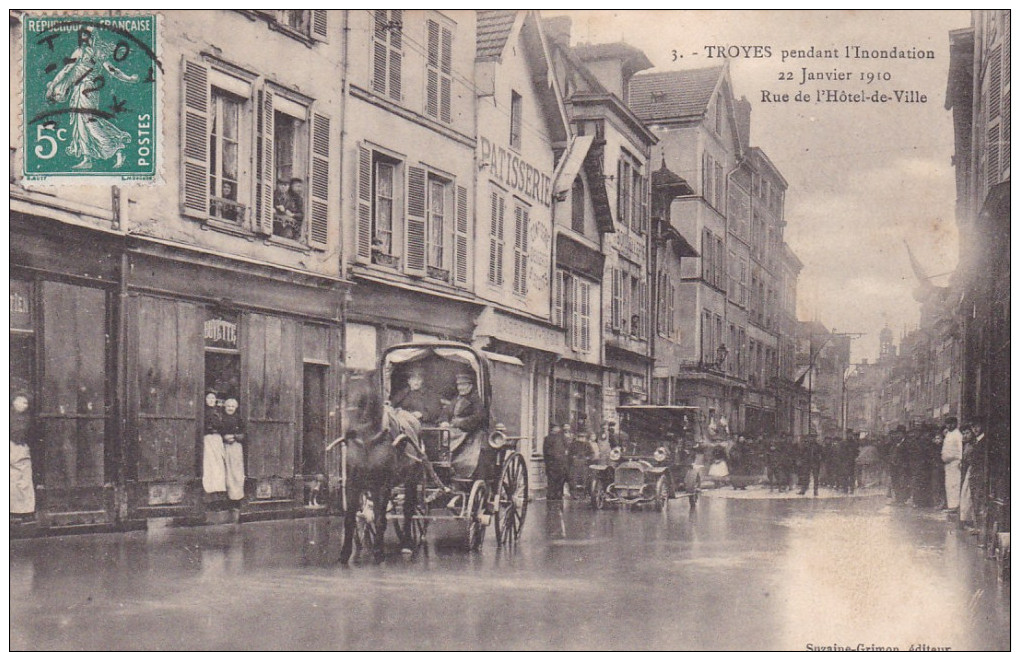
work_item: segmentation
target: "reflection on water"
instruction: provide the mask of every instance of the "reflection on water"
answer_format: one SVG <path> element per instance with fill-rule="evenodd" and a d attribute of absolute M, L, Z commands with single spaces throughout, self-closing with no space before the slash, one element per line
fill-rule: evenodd
<path fill-rule="evenodd" d="M 391 527 L 386 562 L 376 566 L 366 554 L 344 569 L 336 564 L 343 535 L 339 518 L 323 518 L 13 542 L 11 556 L 12 647 L 139 648 L 571 648 L 771 648 L 852 642 L 885 644 L 976 645 L 985 649 L 1008 647 L 1009 585 L 1000 583 L 970 542 L 942 522 L 917 518 L 913 510 L 889 509 L 881 499 L 808 501 L 726 500 L 706 496 L 692 513 L 684 501 L 673 501 L 665 514 L 641 509 L 594 511 L 582 500 L 532 504 L 521 542 L 498 549 L 491 528 L 480 552 L 464 552 L 461 523 L 437 522 L 430 528 L 428 545 L 411 557 L 402 555 Z"/>

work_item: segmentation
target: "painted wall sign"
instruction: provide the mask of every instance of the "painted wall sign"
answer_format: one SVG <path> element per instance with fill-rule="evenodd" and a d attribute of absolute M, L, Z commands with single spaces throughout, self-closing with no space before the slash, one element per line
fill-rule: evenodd
<path fill-rule="evenodd" d="M 548 208 L 551 204 L 552 178 L 524 160 L 514 152 L 494 144 L 487 138 L 483 136 L 479 140 L 479 154 L 481 162 L 489 164 L 489 172 L 492 177 L 524 196 L 537 201 Z"/>

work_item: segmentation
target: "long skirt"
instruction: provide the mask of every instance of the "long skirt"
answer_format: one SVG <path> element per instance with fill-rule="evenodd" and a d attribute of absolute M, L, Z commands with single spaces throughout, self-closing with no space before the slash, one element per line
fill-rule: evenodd
<path fill-rule="evenodd" d="M 230 500 L 241 500 L 244 496 L 244 474 L 243 445 L 237 441 L 224 444 L 225 470 L 225 480 L 227 495 Z"/>
<path fill-rule="evenodd" d="M 204 436 L 203 459 L 203 488 L 206 493 L 226 492 L 226 468 L 224 443 L 221 434 L 208 434 Z"/>
<path fill-rule="evenodd" d="M 10 514 L 32 514 L 35 510 L 35 500 L 31 461 L 29 447 L 24 444 L 19 444 L 12 441 L 10 445 Z"/>
<path fill-rule="evenodd" d="M 944 464 L 945 476 L 946 506 L 950 510 L 960 509 L 960 491 L 961 487 L 960 468 L 960 460 L 955 460 Z"/>
<path fill-rule="evenodd" d="M 968 522 L 975 523 L 975 512 L 972 497 L 971 486 L 972 482 L 970 469 L 968 469 L 963 480 L 960 493 L 960 520 L 963 524 Z"/>

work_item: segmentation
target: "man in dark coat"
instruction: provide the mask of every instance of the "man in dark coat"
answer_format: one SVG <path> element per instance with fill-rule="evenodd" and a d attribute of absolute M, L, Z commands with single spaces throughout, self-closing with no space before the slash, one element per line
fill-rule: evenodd
<path fill-rule="evenodd" d="M 814 477 L 814 484 L 813 495 L 818 497 L 818 491 L 819 479 L 823 453 L 822 447 L 816 438 L 808 438 L 802 445 L 801 452 L 800 475 L 800 495 L 805 495 L 811 482 L 811 478 Z"/>
<path fill-rule="evenodd" d="M 443 409 L 442 422 L 453 429 L 451 440 L 452 466 L 457 477 L 478 477 L 485 474 L 486 469 L 482 468 L 486 461 L 479 457 L 482 450 L 488 448 L 477 434 L 486 426 L 486 418 L 474 390 L 474 379 L 472 374 L 456 374 L 457 397 Z"/>
<path fill-rule="evenodd" d="M 552 500 L 562 500 L 564 485 L 567 478 L 568 468 L 568 445 L 561 428 L 553 424 L 544 441 L 543 450 L 547 480 L 547 499 Z"/>
<path fill-rule="evenodd" d="M 424 424 L 435 422 L 435 412 L 433 402 L 429 400 L 424 389 L 424 372 L 419 368 L 413 368 L 408 376 L 407 386 L 395 394 L 392 401 L 393 407 L 402 409 L 412 413 Z"/>

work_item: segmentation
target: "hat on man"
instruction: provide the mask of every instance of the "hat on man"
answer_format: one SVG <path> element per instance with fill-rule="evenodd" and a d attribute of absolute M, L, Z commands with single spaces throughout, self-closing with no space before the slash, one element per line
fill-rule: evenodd
<path fill-rule="evenodd" d="M 456 376 L 456 382 L 460 383 L 464 382 L 474 384 L 474 379 L 473 375 L 465 373 L 457 373 Z"/>

